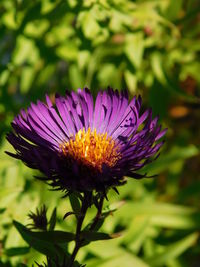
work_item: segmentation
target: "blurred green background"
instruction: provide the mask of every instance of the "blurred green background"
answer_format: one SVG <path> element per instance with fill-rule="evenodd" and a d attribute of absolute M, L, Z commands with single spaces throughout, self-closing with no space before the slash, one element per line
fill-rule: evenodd
<path fill-rule="evenodd" d="M 166 142 L 158 160 L 146 168 L 149 174 L 159 174 L 156 179 L 139 181 L 129 180 L 127 185 L 119 188 L 120 196 L 110 193 L 109 200 L 105 205 L 120 206 L 118 211 L 106 220 L 103 230 L 110 233 L 121 231 L 122 237 L 109 241 L 100 241 L 85 247 L 79 255 L 80 261 L 86 263 L 88 267 L 152 267 L 156 266 L 177 267 L 200 267 L 200 156 L 200 86 L 200 0 L 106 0 L 42 0 L 0 0 L 0 160 L 0 266 L 21 266 L 20 262 L 31 266 L 35 261 L 42 262 L 44 257 L 28 247 L 17 232 L 12 223 L 13 218 L 24 224 L 29 223 L 27 213 L 46 203 L 49 215 L 57 205 L 58 213 L 57 229 L 73 230 L 75 221 L 72 216 L 63 222 L 62 215 L 70 209 L 68 201 L 61 198 L 61 193 L 49 191 L 49 187 L 33 178 L 35 171 L 30 170 L 21 163 L 7 156 L 3 151 L 12 149 L 5 140 L 5 135 L 10 129 L 10 123 L 20 109 L 39 99 L 44 100 L 44 94 L 48 93 L 53 101 L 55 91 L 64 94 L 65 89 L 74 90 L 88 86 L 95 93 L 100 89 L 104 89 L 108 86 L 119 89 L 128 88 L 131 97 L 136 94 L 141 94 L 144 100 L 144 106 L 152 106 L 155 115 L 159 114 L 163 125 L 168 128 Z"/>

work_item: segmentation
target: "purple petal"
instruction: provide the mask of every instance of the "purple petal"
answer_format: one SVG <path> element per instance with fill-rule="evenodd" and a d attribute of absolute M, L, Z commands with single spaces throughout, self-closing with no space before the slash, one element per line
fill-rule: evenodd
<path fill-rule="evenodd" d="M 55 99 L 56 105 L 57 108 L 59 112 L 63 122 L 64 122 L 65 128 L 66 126 L 68 136 L 73 136 L 78 131 L 75 129 L 75 125 L 71 118 L 71 116 L 68 110 L 67 106 L 63 97 L 61 97 L 57 94 Z"/>

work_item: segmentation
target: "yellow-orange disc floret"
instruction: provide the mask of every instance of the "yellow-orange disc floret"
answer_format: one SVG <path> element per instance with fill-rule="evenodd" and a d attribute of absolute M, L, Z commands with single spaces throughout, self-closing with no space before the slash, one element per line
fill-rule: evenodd
<path fill-rule="evenodd" d="M 76 133 L 75 137 L 67 142 L 62 143 L 60 146 L 62 153 L 66 156 L 75 160 L 79 163 L 87 166 L 92 167 L 102 172 L 102 165 L 105 164 L 110 167 L 113 167 L 121 156 L 120 155 L 119 148 L 116 144 L 112 137 L 108 137 L 107 134 L 108 133 L 100 134 L 97 133 L 96 128 L 93 132 L 89 127 L 87 131 L 83 128 Z"/>

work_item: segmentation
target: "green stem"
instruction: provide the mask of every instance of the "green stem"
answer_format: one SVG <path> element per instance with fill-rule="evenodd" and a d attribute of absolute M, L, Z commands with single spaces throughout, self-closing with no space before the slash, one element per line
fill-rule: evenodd
<path fill-rule="evenodd" d="M 75 245 L 74 249 L 72 253 L 68 267 L 72 267 L 78 252 L 81 247 L 84 240 L 82 239 L 81 238 L 81 230 L 84 219 L 86 215 L 87 210 L 90 205 L 92 194 L 93 193 L 85 193 L 82 201 L 82 205 L 80 215 L 78 218 L 76 230 Z M 99 199 L 99 204 L 97 208 L 97 212 L 92 224 L 91 225 L 89 229 L 91 231 L 95 230 L 95 228 L 98 223 L 100 218 L 101 218 L 103 205 L 104 197 L 105 196 L 101 196 L 100 201 Z"/>
<path fill-rule="evenodd" d="M 84 196 L 82 202 L 82 208 L 81 206 L 80 216 L 78 218 L 76 230 L 75 245 L 74 249 L 72 253 L 68 267 L 72 267 L 76 256 L 80 248 L 82 243 L 81 236 L 81 230 L 84 219 L 86 215 L 87 210 L 90 205 L 92 193 L 91 192 L 87 192 L 83 194 L 85 195 Z"/>

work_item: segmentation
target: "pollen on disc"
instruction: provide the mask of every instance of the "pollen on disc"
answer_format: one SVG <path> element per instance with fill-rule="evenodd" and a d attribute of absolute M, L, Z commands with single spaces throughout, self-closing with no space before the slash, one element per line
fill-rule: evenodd
<path fill-rule="evenodd" d="M 94 167 L 95 168 L 100 171 L 102 171 L 102 165 L 105 164 L 110 167 L 112 167 L 116 164 L 120 157 L 119 147 L 116 144 L 114 140 L 105 133 L 101 134 L 97 133 L 96 128 L 93 132 L 89 127 L 87 131 L 83 128 L 76 133 L 76 135 L 67 142 L 63 142 L 60 146 L 62 153 L 67 157 L 72 158 L 78 162 L 78 163 Z"/>

